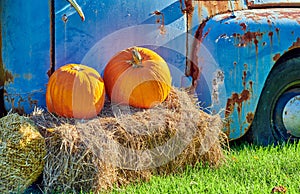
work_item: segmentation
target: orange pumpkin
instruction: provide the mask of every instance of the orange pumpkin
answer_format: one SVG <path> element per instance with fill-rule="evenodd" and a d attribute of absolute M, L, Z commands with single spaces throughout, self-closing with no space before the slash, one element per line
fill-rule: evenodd
<path fill-rule="evenodd" d="M 111 101 L 115 103 L 129 105 L 140 108 L 150 108 L 159 103 L 163 102 L 169 94 L 171 87 L 171 76 L 169 68 L 167 64 L 163 58 L 153 51 L 149 49 L 140 47 L 131 47 L 120 52 L 111 58 L 105 68 L 103 77 L 107 94 Z"/>
<path fill-rule="evenodd" d="M 46 104 L 49 112 L 56 113 L 57 115 L 69 118 L 83 118 L 85 119 L 95 117 L 102 109 L 104 105 L 105 96 L 105 92 L 104 83 L 101 77 L 97 71 L 90 67 L 78 64 L 68 64 L 57 69 L 50 77 L 47 87 L 46 96 Z"/>

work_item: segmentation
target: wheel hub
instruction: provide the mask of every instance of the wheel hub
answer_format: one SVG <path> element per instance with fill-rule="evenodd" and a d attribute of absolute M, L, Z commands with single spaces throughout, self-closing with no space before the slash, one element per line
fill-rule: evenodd
<path fill-rule="evenodd" d="M 285 106 L 282 113 L 282 120 L 285 127 L 288 133 L 296 137 L 300 137 L 300 95 L 296 95 L 298 96 L 295 96 L 288 101 Z"/>

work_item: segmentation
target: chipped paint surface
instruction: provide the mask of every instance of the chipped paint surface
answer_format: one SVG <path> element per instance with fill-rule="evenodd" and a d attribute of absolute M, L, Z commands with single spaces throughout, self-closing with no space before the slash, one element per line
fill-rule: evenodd
<path fill-rule="evenodd" d="M 225 75 L 224 77 L 224 72 L 220 70 L 218 70 L 214 73 L 214 77 L 212 81 L 212 99 L 213 103 L 214 103 L 218 104 L 220 101 L 219 97 L 220 91 L 220 85 L 221 87 L 224 83 L 224 81 Z"/>
<path fill-rule="evenodd" d="M 180 0 L 180 7 L 182 11 L 186 16 L 187 26 L 187 32 L 188 32 L 186 40 L 187 43 L 189 42 L 189 34 L 192 29 L 196 26 L 198 31 L 195 34 L 195 38 L 201 42 L 203 38 L 205 38 L 209 33 L 209 29 L 203 33 L 203 29 L 205 26 L 205 21 L 209 18 L 215 15 L 220 13 L 229 12 L 229 10 L 240 10 L 245 8 L 244 1 L 239 0 L 237 1 L 233 1 L 232 4 L 227 1 L 204 1 L 184 0 Z M 185 72 L 186 76 L 191 76 L 193 80 L 192 83 L 193 83 L 192 88 L 196 88 L 197 78 L 198 80 L 201 73 L 201 67 L 198 67 L 198 64 L 195 64 L 194 61 L 197 61 L 197 56 L 195 53 L 199 52 L 199 43 L 194 42 L 192 45 L 186 44 L 187 53 L 186 55 L 190 57 L 190 61 L 187 57 L 186 64 L 186 70 Z"/>
<path fill-rule="evenodd" d="M 228 135 L 230 139 L 236 139 L 242 136 L 249 128 L 252 122 L 258 101 L 265 81 L 274 64 L 282 55 L 287 53 L 289 50 L 300 47 L 300 43 L 299 20 L 299 8 L 280 9 L 276 8 L 270 9 L 246 10 L 234 11 L 235 18 L 232 18 L 230 12 L 214 16 L 210 19 L 200 24 L 198 28 L 193 31 L 194 35 L 197 40 L 192 47 L 191 55 L 194 61 L 198 61 L 198 65 L 203 72 L 208 67 L 199 56 L 201 55 L 201 48 L 205 47 L 211 54 L 218 65 L 217 69 L 224 72 L 224 82 L 226 102 L 222 102 L 225 110 L 224 117 L 226 121 L 224 131 Z M 211 83 L 212 99 L 221 94 L 215 91 L 216 79 L 207 80 L 210 85 Z M 213 110 L 213 112 L 219 112 L 219 110 Z M 211 66 L 212 69 L 216 68 Z"/>
<path fill-rule="evenodd" d="M 206 24 L 205 20 L 204 22 L 201 23 L 195 34 L 195 40 L 192 44 L 192 47 L 191 60 L 187 60 L 185 72 L 186 77 L 187 76 L 191 76 L 192 78 L 192 84 L 195 88 L 196 87 L 196 83 L 199 78 L 200 72 L 199 64 L 196 64 L 194 63 L 198 61 L 198 56 L 197 54 L 200 50 L 200 44 L 202 41 L 204 35 L 203 34 L 203 30 Z"/>
<path fill-rule="evenodd" d="M 254 118 L 254 113 L 250 112 L 248 113 L 247 114 L 246 119 L 247 123 L 251 124 Z"/>
<path fill-rule="evenodd" d="M 160 30 L 160 34 L 164 35 L 165 33 L 166 35 L 166 31 L 164 19 L 164 14 L 161 12 L 157 10 L 156 10 L 151 14 L 158 16 L 157 21 L 156 19 L 156 23 L 160 24 L 159 28 Z"/>
<path fill-rule="evenodd" d="M 241 114 L 242 108 L 243 107 L 243 103 L 249 100 L 250 100 L 251 94 L 249 91 L 250 90 L 243 90 L 240 94 L 236 93 L 233 93 L 230 98 L 227 99 L 227 101 L 225 113 L 225 117 L 228 118 L 229 116 L 234 110 L 236 108 L 240 118 Z"/>
<path fill-rule="evenodd" d="M 276 53 L 273 57 L 273 61 L 277 61 L 280 57 L 281 56 L 280 53 Z"/>
<path fill-rule="evenodd" d="M 233 10 L 241 10 L 246 8 L 244 1 L 240 0 L 236 0 L 238 1 L 232 1 L 232 6 L 231 3 L 228 1 L 192 1 L 194 2 L 194 6 L 197 7 L 198 16 L 200 21 L 206 18 L 209 18 L 217 14 L 221 13 L 230 12 L 232 9 L 233 7 Z"/>
<path fill-rule="evenodd" d="M 187 18 L 187 23 L 188 29 L 186 30 L 190 30 L 191 28 L 192 21 L 194 10 L 193 0 L 179 0 L 180 4 L 180 7 L 183 14 L 186 14 Z"/>
<path fill-rule="evenodd" d="M 236 46 L 240 47 L 244 47 L 250 44 L 254 43 L 256 52 L 258 52 L 258 45 L 259 39 L 260 41 L 263 34 L 264 33 L 258 32 L 254 32 L 248 31 L 243 34 L 235 33 L 233 33 L 233 37 L 236 38 L 236 42 L 237 42 Z"/>
<path fill-rule="evenodd" d="M 4 69 L 2 73 L 4 76 L 4 101 L 5 107 L 8 111 L 12 109 L 20 113 L 30 113 L 33 109 L 35 104 L 43 107 L 45 103 L 45 91 L 48 80 L 47 72 L 50 66 L 50 61 L 49 54 L 50 46 L 49 1 L 38 1 L 28 0 L 26 1 L 20 1 L 18 6 L 15 6 L 14 2 L 10 1 L 0 1 L 1 7 L 6 7 L 2 11 L 1 16 L 2 34 L 2 61 L 4 65 Z M 22 13 L 25 17 L 20 17 L 20 13 Z M 31 13 L 34 9 L 34 14 Z"/>
<path fill-rule="evenodd" d="M 293 42 L 293 43 L 289 48 L 289 50 L 291 50 L 295 48 L 299 48 L 300 46 L 300 38 L 299 36 L 295 42 Z"/>

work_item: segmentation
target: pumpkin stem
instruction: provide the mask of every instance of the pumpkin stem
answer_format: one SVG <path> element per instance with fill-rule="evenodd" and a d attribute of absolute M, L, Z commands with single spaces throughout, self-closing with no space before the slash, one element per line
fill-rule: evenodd
<path fill-rule="evenodd" d="M 141 55 L 137 49 L 138 48 L 134 47 L 133 48 L 131 52 L 132 52 L 133 59 L 130 61 L 133 67 L 142 67 L 142 59 L 143 59 Z"/>

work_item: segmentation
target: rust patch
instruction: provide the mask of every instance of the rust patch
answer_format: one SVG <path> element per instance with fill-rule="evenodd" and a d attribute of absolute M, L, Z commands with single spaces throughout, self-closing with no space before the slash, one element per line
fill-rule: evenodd
<path fill-rule="evenodd" d="M 299 11 L 295 9 L 294 10 L 284 11 L 280 11 L 278 14 L 278 19 L 289 19 L 295 21 L 299 22 L 298 23 L 300 22 L 299 17 Z"/>
<path fill-rule="evenodd" d="M 254 114 L 252 112 L 248 112 L 250 113 L 247 113 L 246 118 L 247 123 L 251 124 L 254 118 Z"/>
<path fill-rule="evenodd" d="M 280 57 L 281 56 L 280 53 L 278 53 L 273 56 L 273 61 L 275 61 L 276 62 Z"/>
<path fill-rule="evenodd" d="M 200 75 L 200 73 L 202 69 L 203 68 L 199 68 L 198 64 L 195 63 L 194 60 L 191 60 L 187 59 L 186 72 L 185 71 L 186 75 L 187 76 L 191 76 L 192 78 L 192 85 L 191 89 L 192 91 L 196 88 L 197 84 L 197 81 Z"/>
<path fill-rule="evenodd" d="M 183 14 L 188 13 L 188 14 L 193 12 L 194 10 L 193 3 L 192 5 L 192 0 L 184 0 L 184 6 L 183 4 L 183 0 L 180 0 L 180 8 Z"/>
<path fill-rule="evenodd" d="M 206 37 L 207 37 L 207 36 L 209 33 L 211 29 L 210 27 L 205 33 L 202 38 L 202 39 Z"/>
<path fill-rule="evenodd" d="M 254 12 L 256 13 L 250 12 L 245 12 L 244 15 L 246 17 L 249 19 L 251 19 L 255 21 L 258 21 L 262 19 L 263 18 L 269 18 L 271 15 L 271 13 L 265 12 Z"/>
<path fill-rule="evenodd" d="M 226 119 L 225 128 L 225 132 L 227 135 L 229 134 L 231 130 L 230 127 L 232 120 L 230 117 L 230 116 L 233 112 L 236 106 L 236 108 L 237 108 L 239 120 L 241 119 L 241 114 L 243 103 L 244 102 L 250 100 L 251 94 L 249 90 L 244 89 L 240 94 L 236 93 L 233 93 L 231 97 L 227 99 L 226 107 L 225 112 L 225 121 Z"/>
<path fill-rule="evenodd" d="M 198 66 L 197 61 L 190 60 L 188 56 L 189 56 L 190 50 L 189 39 L 189 35 L 192 25 L 192 20 L 194 9 L 193 3 L 192 0 L 180 0 L 180 8 L 183 14 L 186 14 L 186 21 L 187 19 L 186 25 L 187 29 L 186 38 L 186 62 L 185 75 L 187 76 L 191 76 L 192 78 L 192 85 L 190 89 L 190 92 L 194 92 L 195 88 L 196 88 L 197 82 L 198 79 L 200 74 L 200 70 Z"/>
<path fill-rule="evenodd" d="M 157 21 L 156 19 L 156 23 L 160 23 L 159 30 L 160 30 L 160 34 L 162 34 L 162 35 L 166 33 L 166 31 L 164 19 L 164 14 L 161 12 L 157 10 L 155 11 L 151 14 L 158 16 Z"/>
<path fill-rule="evenodd" d="M 234 33 L 231 35 L 235 38 L 240 37 L 240 34 Z"/>
<path fill-rule="evenodd" d="M 51 67 L 50 68 L 46 73 L 48 75 L 49 78 L 52 75 L 53 72 L 52 72 Z M 50 65 L 51 66 L 51 65 Z"/>
<path fill-rule="evenodd" d="M 192 22 L 192 18 L 194 10 L 194 8 L 192 0 L 184 0 L 184 6 L 183 4 L 183 0 L 180 0 L 180 8 L 182 12 L 182 13 L 187 15 L 187 22 L 188 30 L 190 30 Z"/>
<path fill-rule="evenodd" d="M 240 34 L 234 33 L 232 36 L 236 38 L 237 38 L 238 42 L 237 46 L 240 47 L 244 47 L 252 43 L 254 43 L 255 44 L 256 52 L 258 52 L 258 40 L 262 38 L 263 33 L 259 32 L 255 32 L 247 31 L 246 33 L 241 36 Z"/>
<path fill-rule="evenodd" d="M 220 13 L 227 13 L 231 11 L 232 9 L 230 4 L 226 1 L 205 1 L 201 0 L 203 1 L 193 1 L 198 4 L 198 14 L 200 18 L 199 19 L 201 20 L 205 18 L 203 17 L 207 17 L 208 18 Z M 234 5 L 234 10 L 242 10 L 243 8 L 243 4 L 245 4 L 241 1 L 233 1 Z M 203 12 L 204 9 L 205 11 L 205 13 L 201 13 Z M 228 17 L 230 17 L 229 15 Z M 206 14 L 208 15 L 205 15 Z"/>
<path fill-rule="evenodd" d="M 31 108 L 33 108 L 33 107 L 38 105 L 38 100 L 31 99 L 33 98 L 30 96 L 28 96 L 28 101 Z"/>
<path fill-rule="evenodd" d="M 20 98 L 17 103 L 17 107 L 15 107 L 14 106 L 13 111 L 20 113 L 18 114 L 24 114 L 25 112 L 23 105 L 22 107 L 21 104 L 23 102 L 24 102 L 26 101 L 22 98 Z"/>
<path fill-rule="evenodd" d="M 253 81 L 249 81 L 249 86 L 250 88 L 249 89 L 250 93 L 253 93 Z"/>
<path fill-rule="evenodd" d="M 21 103 L 25 101 L 21 96 L 17 96 L 20 97 L 17 102 L 16 102 L 15 98 L 10 96 L 10 98 L 6 92 L 5 90 L 4 94 L 5 100 L 12 106 L 11 109 L 12 112 L 15 112 L 21 115 L 25 113 L 24 107 L 20 105 L 22 104 Z M 15 103 L 17 103 L 17 106 L 15 106 Z"/>
<path fill-rule="evenodd" d="M 2 56 L 2 28 L 1 19 L 0 22 L 0 88 L 4 86 L 6 82 L 9 83 L 14 81 L 14 77 L 12 73 L 7 70 L 5 70 Z M 2 10 L 0 8 L 0 14 Z"/>
<path fill-rule="evenodd" d="M 240 28 L 244 31 L 246 31 L 247 27 L 248 26 L 244 23 L 242 23 L 239 25 L 243 28 Z"/>
<path fill-rule="evenodd" d="M 5 82 L 10 83 L 14 81 L 14 77 L 12 73 L 7 70 L 5 70 L 4 75 Z"/>
<path fill-rule="evenodd" d="M 225 118 L 227 118 L 232 114 L 235 107 L 236 104 L 237 106 L 237 110 L 240 117 L 243 102 L 250 100 L 251 94 L 249 90 L 244 89 L 240 94 L 236 93 L 233 93 L 232 95 L 227 101 L 225 113 Z"/>
<path fill-rule="evenodd" d="M 243 71 L 242 82 L 244 89 L 246 87 L 246 83 L 247 73 L 246 71 Z"/>
<path fill-rule="evenodd" d="M 185 71 L 185 75 L 187 76 L 191 76 L 192 78 L 192 87 L 195 88 L 196 88 L 197 83 L 201 70 L 199 67 L 198 62 L 198 57 L 197 53 L 199 52 L 200 48 L 200 44 L 202 43 L 203 39 L 203 34 L 204 28 L 206 24 L 206 21 L 203 21 L 199 26 L 195 34 L 195 39 L 193 42 L 192 47 L 191 60 L 187 60 L 186 68 Z"/>
<path fill-rule="evenodd" d="M 291 47 L 289 47 L 289 50 L 293 50 L 292 49 L 300 47 L 300 37 L 298 37 L 296 41 L 293 43 Z"/>
<path fill-rule="evenodd" d="M 280 30 L 281 29 L 277 28 L 275 30 L 277 36 L 278 42 L 279 44 L 280 40 L 280 35 L 279 34 Z"/>
<path fill-rule="evenodd" d="M 256 39 L 254 39 L 254 41 L 256 53 L 258 53 L 258 40 Z"/>
<path fill-rule="evenodd" d="M 270 43 L 272 47 L 273 44 L 273 32 L 271 30 L 268 34 L 268 35 L 270 39 Z"/>
<path fill-rule="evenodd" d="M 247 1 L 247 6 L 250 7 L 254 5 L 254 0 L 251 0 Z"/>

